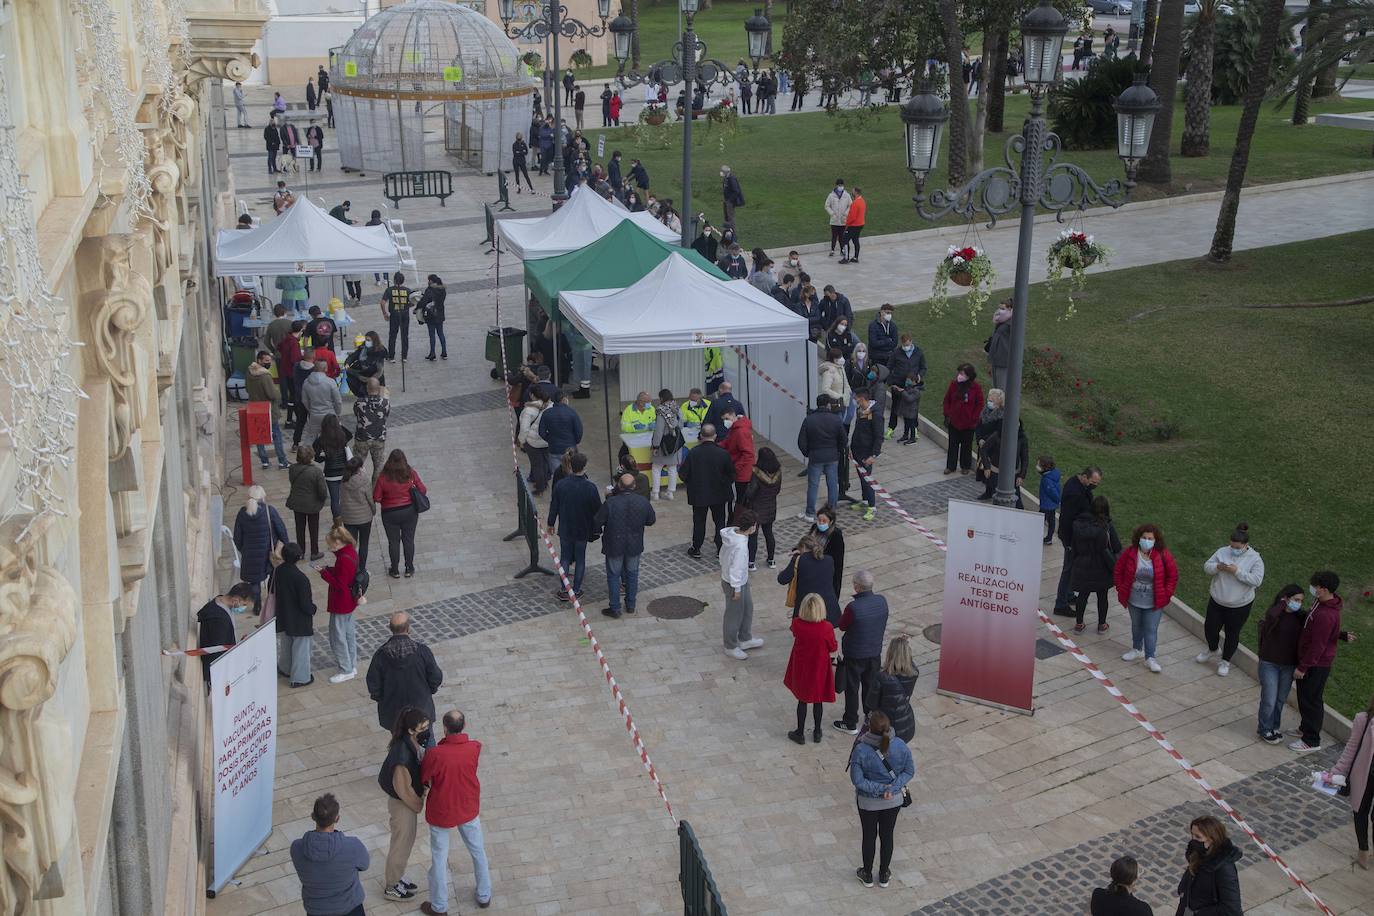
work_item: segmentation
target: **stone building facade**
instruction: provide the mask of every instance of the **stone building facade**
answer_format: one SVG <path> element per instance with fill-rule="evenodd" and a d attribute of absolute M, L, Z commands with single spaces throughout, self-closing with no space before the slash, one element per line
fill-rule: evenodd
<path fill-rule="evenodd" d="M 224 81 L 247 78 L 266 12 L 259 0 L 0 0 L 0 403 L 0 914 L 194 914 L 204 909 L 208 809 L 201 782 L 209 722 L 196 661 L 160 655 L 161 648 L 193 644 L 195 610 L 218 590 L 214 570 L 221 511 L 221 438 L 225 414 L 219 282 L 212 278 L 207 248 L 216 229 L 234 222 L 224 137 Z"/>

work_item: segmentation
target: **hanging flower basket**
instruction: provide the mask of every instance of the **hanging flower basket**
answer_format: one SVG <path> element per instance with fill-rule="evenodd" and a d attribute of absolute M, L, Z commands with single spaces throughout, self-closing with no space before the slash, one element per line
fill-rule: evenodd
<path fill-rule="evenodd" d="M 571 66 L 578 69 L 582 69 L 593 65 L 593 60 L 590 54 L 584 49 L 579 49 L 571 55 L 570 62 Z"/>
<path fill-rule="evenodd" d="M 948 305 L 948 287 L 950 282 L 969 289 L 966 297 L 969 307 L 971 320 L 976 324 L 979 311 L 990 296 L 990 288 L 996 277 L 991 261 L 981 249 L 975 246 L 951 246 L 936 270 L 930 302 L 932 316 L 939 317 L 944 315 Z"/>
<path fill-rule="evenodd" d="M 641 113 L 640 119 L 645 123 L 654 126 L 662 125 L 666 121 L 667 117 L 666 107 L 661 105 L 652 105 L 644 108 Z"/>
<path fill-rule="evenodd" d="M 1065 272 L 1068 271 L 1070 293 L 1064 319 L 1076 314 L 1072 292 L 1082 290 L 1086 284 L 1086 269 L 1099 261 L 1105 265 L 1113 252 L 1110 248 L 1095 241 L 1093 236 L 1071 229 L 1066 229 L 1060 233 L 1047 251 L 1047 286 L 1052 287 L 1063 279 Z"/>

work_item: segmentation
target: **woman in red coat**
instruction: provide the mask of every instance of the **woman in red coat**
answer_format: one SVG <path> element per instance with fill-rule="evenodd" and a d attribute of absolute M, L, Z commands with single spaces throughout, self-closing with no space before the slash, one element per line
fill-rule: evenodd
<path fill-rule="evenodd" d="M 1151 671 L 1158 673 L 1161 669 L 1155 655 L 1158 628 L 1163 608 L 1172 600 L 1178 581 L 1178 570 L 1174 559 L 1165 544 L 1162 532 L 1157 525 L 1147 523 L 1139 526 L 1133 531 L 1130 544 L 1119 556 L 1114 568 L 1113 579 L 1119 602 L 1128 609 L 1132 627 L 1132 649 L 1123 656 L 1123 660 L 1130 661 L 1143 657 Z"/>
<path fill-rule="evenodd" d="M 976 381 L 976 370 L 971 364 L 965 363 L 957 367 L 955 379 L 950 382 L 943 400 L 943 412 L 948 432 L 948 445 L 945 474 L 954 474 L 957 464 L 963 475 L 968 475 L 972 466 L 972 445 L 975 431 L 984 403 L 984 396 L 981 388 Z"/>
<path fill-rule="evenodd" d="M 827 621 L 825 603 L 819 595 L 807 594 L 801 601 L 797 616 L 792 620 L 790 629 L 795 638 L 783 681 L 797 699 L 797 729 L 787 734 L 789 738 L 799 744 L 805 744 L 804 726 L 807 703 L 811 704 L 813 721 L 813 741 L 819 743 L 821 739 L 822 704 L 835 702 L 834 673 L 831 663 L 831 655 L 839 649 L 833 628 Z"/>
<path fill-rule="evenodd" d="M 341 525 L 331 530 L 326 538 L 326 547 L 335 554 L 335 564 L 328 567 L 318 567 L 321 576 L 328 585 L 327 608 L 329 615 L 329 642 L 340 672 L 330 678 L 331 683 L 342 683 L 356 676 L 357 649 L 355 624 L 353 614 L 358 602 L 352 595 L 352 586 L 359 566 L 354 537 Z"/>

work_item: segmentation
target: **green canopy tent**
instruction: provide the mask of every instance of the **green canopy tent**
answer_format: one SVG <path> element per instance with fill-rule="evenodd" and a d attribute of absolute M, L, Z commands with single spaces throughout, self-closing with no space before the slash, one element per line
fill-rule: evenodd
<path fill-rule="evenodd" d="M 576 251 L 553 257 L 528 261 L 524 263 L 525 285 L 530 293 L 540 304 L 547 315 L 556 320 L 561 319 L 558 299 L 560 291 L 617 290 L 632 286 L 673 253 L 679 254 L 711 276 L 723 280 L 730 278 L 692 249 L 685 249 L 657 239 L 627 219 L 594 242 Z"/>

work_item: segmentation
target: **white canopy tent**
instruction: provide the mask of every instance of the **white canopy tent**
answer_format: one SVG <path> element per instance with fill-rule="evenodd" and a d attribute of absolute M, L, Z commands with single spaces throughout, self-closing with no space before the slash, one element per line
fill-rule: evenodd
<path fill-rule="evenodd" d="M 530 219 L 503 219 L 496 222 L 497 233 L 511 252 L 525 260 L 552 257 L 580 249 L 600 238 L 621 222 L 628 219 L 647 232 L 664 241 L 676 244 L 680 236 L 645 211 L 631 212 L 617 201 L 609 201 L 584 185 L 574 189 L 568 201 L 551 215 Z"/>
<path fill-rule="evenodd" d="M 402 259 L 396 243 L 385 226 L 358 227 L 348 225 L 334 218 L 303 196 L 283 214 L 255 229 L 247 230 L 232 229 L 219 231 L 216 242 L 215 265 L 216 276 L 262 275 L 269 276 L 299 274 L 331 276 L 395 271 L 401 267 Z"/>
<path fill-rule="evenodd" d="M 680 393 L 702 384 L 702 347 L 720 347 L 728 378 L 736 383 L 735 395 L 743 402 L 757 432 L 797 457 L 796 434 L 806 413 L 802 406 L 754 376 L 735 351 L 736 346 L 773 378 L 778 378 L 800 397 L 810 398 L 813 346 L 807 342 L 807 321 L 743 280 L 722 281 L 707 274 L 676 253 L 632 286 L 621 290 L 571 291 L 559 293 L 561 313 L 601 353 L 620 356 L 620 402 L 631 401 L 641 389 L 654 394 L 662 387 Z"/>

